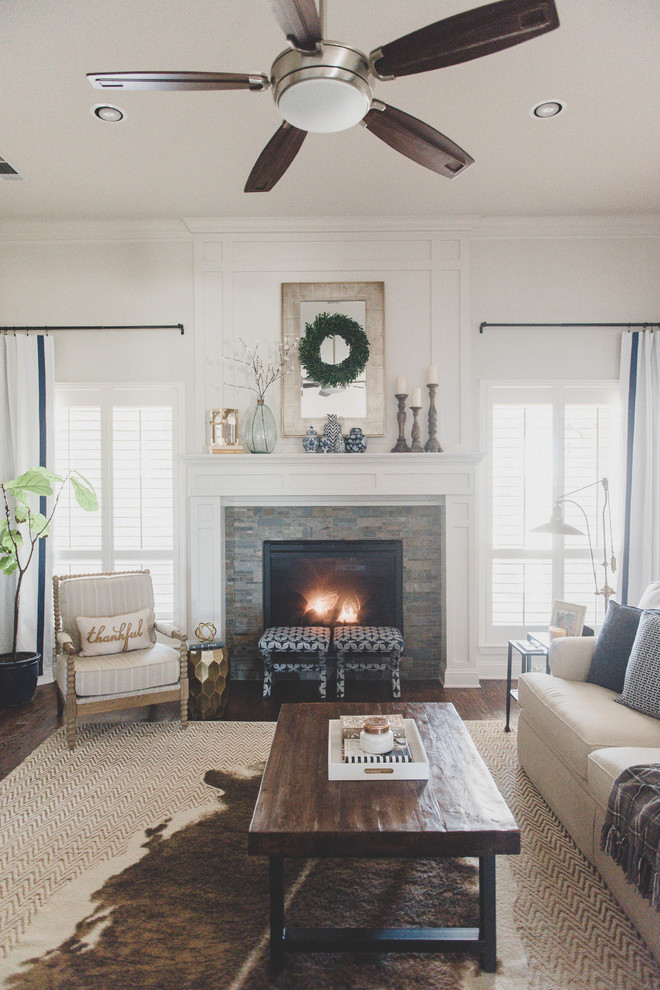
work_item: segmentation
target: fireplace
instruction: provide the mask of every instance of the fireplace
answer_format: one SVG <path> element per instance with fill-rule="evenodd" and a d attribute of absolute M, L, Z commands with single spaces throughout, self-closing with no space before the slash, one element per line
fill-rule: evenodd
<path fill-rule="evenodd" d="M 394 626 L 403 631 L 403 604 L 402 585 L 403 563 L 401 540 L 370 539 L 352 540 L 297 540 L 264 540 L 263 545 L 263 614 L 265 626 L 321 625 L 331 627 L 349 624 Z"/>
<path fill-rule="evenodd" d="M 479 687 L 479 669 L 489 676 L 501 676 L 501 661 L 478 658 L 475 500 L 477 467 L 481 454 L 449 453 L 416 457 L 368 452 L 360 455 L 311 456 L 297 453 L 264 457 L 202 455 L 185 457 L 188 474 L 189 556 L 190 580 L 187 627 L 193 630 L 198 622 L 211 620 L 225 641 L 231 660 L 232 679 L 262 679 L 263 667 L 256 644 L 264 629 L 263 602 L 263 544 L 265 540 L 382 538 L 403 540 L 403 605 L 405 653 L 401 663 L 402 678 L 436 679 L 450 687 Z"/>
<path fill-rule="evenodd" d="M 264 572 L 264 555 L 268 556 L 268 545 L 318 545 L 325 550 L 333 544 L 347 547 L 387 545 L 401 547 L 400 581 L 395 568 L 396 596 L 401 602 L 394 612 L 376 617 L 403 630 L 405 647 L 401 668 L 403 678 L 430 679 L 443 676 L 446 652 L 445 634 L 444 541 L 444 508 L 438 504 L 416 505 L 414 511 L 403 505 L 233 505 L 225 506 L 223 514 L 224 588 L 226 607 L 225 641 L 231 660 L 233 679 L 261 679 L 263 667 L 257 644 L 265 628 L 293 618 L 288 609 L 278 615 L 264 590 L 264 577 L 270 579 Z M 297 619 L 304 610 L 299 607 L 293 614 Z M 304 621 L 312 623 L 311 615 Z"/>

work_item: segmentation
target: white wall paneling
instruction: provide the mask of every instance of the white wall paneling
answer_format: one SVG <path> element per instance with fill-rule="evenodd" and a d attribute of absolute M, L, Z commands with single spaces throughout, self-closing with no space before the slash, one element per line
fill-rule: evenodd
<path fill-rule="evenodd" d="M 389 452 L 397 434 L 394 380 L 400 373 L 407 376 L 410 387 L 425 386 L 428 363 L 438 363 L 441 379 L 437 398 L 445 450 L 462 451 L 470 450 L 469 416 L 469 335 L 465 324 L 468 278 L 459 222 L 456 230 L 380 229 L 378 224 L 364 230 L 329 229 L 320 221 L 318 231 L 310 231 L 302 222 L 298 230 L 269 231 L 241 230 L 235 222 L 229 230 L 220 221 L 214 233 L 207 222 L 200 228 L 191 222 L 197 244 L 195 280 L 197 297 L 204 301 L 198 310 L 203 321 L 206 350 L 203 369 L 198 363 L 198 386 L 205 390 L 205 410 L 221 404 L 239 407 L 242 422 L 253 401 L 252 393 L 236 388 L 221 388 L 220 382 L 244 382 L 243 370 L 227 363 L 223 372 L 219 353 L 241 355 L 240 337 L 265 349 L 276 347 L 281 335 L 281 285 L 285 282 L 324 281 L 383 281 L 385 285 L 385 362 L 387 406 L 386 438 L 372 438 L 371 450 Z M 270 388 L 266 399 L 279 421 L 281 410 L 281 389 L 279 383 Z M 280 439 L 277 450 L 284 452 L 301 449 L 298 439 Z M 219 278 L 222 282 L 223 306 L 211 305 Z M 222 342 L 211 354 L 209 341 Z M 425 410 L 421 420 L 425 432 Z"/>

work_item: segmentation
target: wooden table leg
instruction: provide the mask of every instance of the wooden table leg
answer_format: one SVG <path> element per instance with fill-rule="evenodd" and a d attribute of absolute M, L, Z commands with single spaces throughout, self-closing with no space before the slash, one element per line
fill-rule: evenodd
<path fill-rule="evenodd" d="M 271 967 L 275 973 L 280 971 L 283 965 L 284 957 L 283 945 L 284 937 L 284 895 L 283 872 L 283 857 L 271 856 L 269 860 L 270 906 L 270 955 Z"/>
<path fill-rule="evenodd" d="M 483 952 L 479 955 L 481 968 L 484 972 L 496 972 L 496 904 L 495 855 L 479 857 L 479 882 L 480 920 L 479 924 L 480 938 L 484 944 Z"/>

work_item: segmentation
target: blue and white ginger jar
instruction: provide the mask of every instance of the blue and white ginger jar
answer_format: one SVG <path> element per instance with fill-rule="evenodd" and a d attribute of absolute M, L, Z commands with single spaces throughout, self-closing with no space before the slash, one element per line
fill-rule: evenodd
<path fill-rule="evenodd" d="M 302 443 L 304 451 L 310 453 L 316 453 L 319 449 L 319 436 L 316 430 L 311 425 L 303 438 Z"/>
<path fill-rule="evenodd" d="M 366 451 L 367 447 L 367 439 L 359 427 L 352 427 L 345 439 L 345 448 L 348 453 L 362 453 Z"/>

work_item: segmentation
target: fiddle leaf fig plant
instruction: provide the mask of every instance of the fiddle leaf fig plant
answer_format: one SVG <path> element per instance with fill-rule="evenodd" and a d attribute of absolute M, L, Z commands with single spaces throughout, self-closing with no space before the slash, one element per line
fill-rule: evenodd
<path fill-rule="evenodd" d="M 4 657 L 16 660 L 21 588 L 24 577 L 31 563 L 38 543 L 50 534 L 50 525 L 64 490 L 70 484 L 79 507 L 87 511 L 98 510 L 98 501 L 92 485 L 75 468 L 64 477 L 37 465 L 16 478 L 0 484 L 3 503 L 0 509 L 0 571 L 8 576 L 17 573 L 14 603 L 13 635 L 11 652 Z M 35 497 L 51 497 L 56 496 L 47 516 L 32 505 Z"/>

